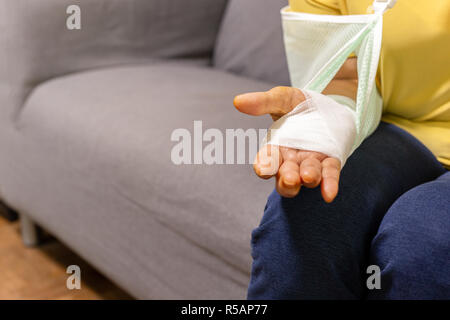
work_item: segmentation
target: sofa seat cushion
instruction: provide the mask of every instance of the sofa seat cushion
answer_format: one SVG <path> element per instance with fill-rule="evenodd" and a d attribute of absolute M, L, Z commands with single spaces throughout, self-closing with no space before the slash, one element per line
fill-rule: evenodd
<path fill-rule="evenodd" d="M 188 298 L 208 297 L 208 285 L 214 285 L 212 280 L 197 289 L 188 286 L 189 276 L 182 265 L 187 261 L 185 255 L 195 256 L 199 251 L 220 261 L 226 268 L 236 270 L 241 288 L 245 288 L 251 264 L 250 249 L 250 233 L 261 217 L 267 197 L 274 183 L 258 179 L 253 173 L 250 165 L 175 165 L 171 160 L 172 149 L 177 143 L 170 140 L 175 129 L 186 128 L 193 134 L 194 120 L 202 120 L 203 132 L 208 128 L 226 129 L 241 128 L 267 128 L 271 121 L 269 117 L 252 117 L 241 114 L 234 108 L 232 102 L 234 95 L 242 92 L 268 90 L 271 85 L 233 75 L 206 67 L 185 65 L 180 63 L 157 63 L 159 64 L 127 66 L 83 72 L 51 80 L 37 87 L 23 107 L 16 124 L 16 130 L 25 147 L 16 150 L 15 157 L 24 159 L 14 170 L 24 185 L 19 186 L 17 181 L 4 188 L 22 209 L 36 214 L 36 219 L 63 240 L 128 289 L 141 297 Z M 135 265 L 132 269 L 136 274 L 134 281 L 119 273 L 113 259 L 106 267 L 94 255 L 96 245 L 101 246 L 106 260 L 108 250 Z M 151 274 L 166 279 L 179 295 L 149 295 L 144 279 Z M 159 229 L 166 229 L 180 239 L 170 246 L 149 230 L 155 226 Z M 227 293 L 226 285 L 221 289 L 211 289 L 209 297 L 220 298 L 237 298 Z M 67 209 L 60 213 L 50 212 L 59 205 Z M 194 259 L 196 265 L 207 264 L 206 259 Z M 182 259 L 179 251 L 181 247 L 185 248 Z M 214 267 L 212 271 L 220 273 L 220 268 Z M 139 256 L 138 262 L 133 262 L 133 257 Z M 106 214 L 102 208 L 111 208 Z M 240 298 L 246 297 L 244 289 Z"/>

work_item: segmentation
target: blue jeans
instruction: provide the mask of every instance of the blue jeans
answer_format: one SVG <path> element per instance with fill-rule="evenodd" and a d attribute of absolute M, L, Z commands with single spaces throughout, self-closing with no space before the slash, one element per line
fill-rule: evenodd
<path fill-rule="evenodd" d="M 450 173 L 445 170 L 425 146 L 409 134 L 393 125 L 381 123 L 376 132 L 363 143 L 348 160 L 341 174 L 339 195 L 332 204 L 327 204 L 321 199 L 320 190 L 303 188 L 295 198 L 283 198 L 274 191 L 269 197 L 261 223 L 252 233 L 252 251 L 253 263 L 248 299 L 431 299 L 435 298 L 450 299 Z M 366 285 L 368 265 L 378 265 L 381 271 L 381 289 L 369 290 Z"/>

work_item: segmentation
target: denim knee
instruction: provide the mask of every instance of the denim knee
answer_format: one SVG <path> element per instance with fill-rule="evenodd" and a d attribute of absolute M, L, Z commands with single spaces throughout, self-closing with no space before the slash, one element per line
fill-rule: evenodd
<path fill-rule="evenodd" d="M 360 266 L 363 255 L 362 242 L 356 238 L 364 238 L 363 234 L 367 228 L 357 228 L 362 231 L 347 232 L 347 226 L 351 227 L 351 223 L 344 222 L 353 219 L 344 217 L 345 213 L 340 214 L 332 205 L 325 204 L 321 198 L 319 190 L 304 190 L 303 194 L 293 199 L 282 198 L 275 190 L 269 198 L 261 224 L 252 233 L 252 249 L 253 265 L 251 279 L 248 294 L 248 299 L 356 299 L 361 297 L 364 289 L 360 280 L 361 271 Z M 354 223 L 359 224 L 357 217 Z"/>
<path fill-rule="evenodd" d="M 344 299 L 363 298 L 366 294 L 366 269 L 368 265 L 370 244 L 385 213 L 398 197 L 409 189 L 422 183 L 436 178 L 443 169 L 430 152 L 410 135 L 395 126 L 382 123 L 374 134 L 366 140 L 350 158 L 342 171 L 338 196 L 331 205 L 324 202 L 318 188 L 312 189 L 302 188 L 298 196 L 289 199 L 281 197 L 274 191 L 269 198 L 261 224 L 252 232 L 252 243 L 253 267 L 248 293 L 248 299 Z M 418 161 L 409 161 L 413 157 Z"/>
<path fill-rule="evenodd" d="M 379 266 L 381 270 L 381 289 L 370 291 L 369 298 L 377 299 L 450 299 L 450 171 L 434 181 L 419 186 L 406 193 L 397 200 L 388 211 L 381 224 L 378 232 L 372 243 L 371 250 L 371 263 Z"/>

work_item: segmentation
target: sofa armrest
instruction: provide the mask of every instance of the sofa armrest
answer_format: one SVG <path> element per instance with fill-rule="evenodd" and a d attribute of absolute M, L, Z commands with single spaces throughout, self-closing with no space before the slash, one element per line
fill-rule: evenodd
<path fill-rule="evenodd" d="M 4 102 L 4 94 L 25 97 L 27 92 L 40 83 L 51 78 L 77 71 L 117 64 L 143 62 L 154 59 L 169 58 L 205 58 L 210 57 L 227 0 L 56 0 L 0 0 L 0 102 Z M 66 25 L 66 20 L 70 15 L 65 12 L 70 5 L 78 5 L 81 9 L 81 30 L 69 30 Z"/>

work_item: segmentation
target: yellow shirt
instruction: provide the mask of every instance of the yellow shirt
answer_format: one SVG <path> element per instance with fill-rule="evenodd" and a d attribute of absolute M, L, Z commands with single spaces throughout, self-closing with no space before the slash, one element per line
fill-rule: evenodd
<path fill-rule="evenodd" d="M 428 147 L 443 165 L 450 169 L 450 0 L 397 0 L 395 7 L 385 13 L 384 18 L 382 47 L 378 75 L 378 82 L 384 104 L 383 120 L 394 124 L 408 131 Z M 289 0 L 290 10 L 295 11 L 319 14 L 365 14 L 373 0 Z"/>

